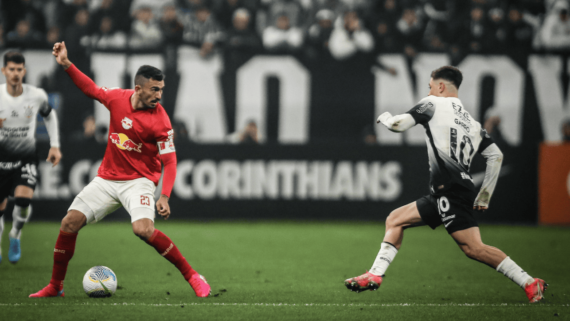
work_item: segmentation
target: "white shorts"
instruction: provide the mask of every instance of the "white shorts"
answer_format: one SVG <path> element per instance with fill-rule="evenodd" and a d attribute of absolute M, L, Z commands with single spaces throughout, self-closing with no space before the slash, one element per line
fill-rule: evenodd
<path fill-rule="evenodd" d="M 148 218 L 154 221 L 155 212 L 154 209 L 155 204 L 154 195 L 156 187 L 152 181 L 146 178 L 140 178 L 132 180 L 122 181 L 116 181 L 106 180 L 99 177 L 95 177 L 75 198 L 68 210 L 76 210 L 83 213 L 87 219 L 87 223 L 91 223 L 99 221 L 122 206 L 127 210 L 131 217 L 131 221 L 134 222 L 143 218 Z"/>

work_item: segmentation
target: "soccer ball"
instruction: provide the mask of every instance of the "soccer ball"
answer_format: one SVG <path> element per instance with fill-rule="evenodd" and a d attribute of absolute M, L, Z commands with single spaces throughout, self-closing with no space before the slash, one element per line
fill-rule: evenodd
<path fill-rule="evenodd" d="M 103 266 L 95 266 L 88 270 L 85 275 L 83 279 L 83 286 L 84 290 L 89 297 L 109 297 L 114 294 L 117 288 L 117 279 L 115 274 L 110 268 Z"/>

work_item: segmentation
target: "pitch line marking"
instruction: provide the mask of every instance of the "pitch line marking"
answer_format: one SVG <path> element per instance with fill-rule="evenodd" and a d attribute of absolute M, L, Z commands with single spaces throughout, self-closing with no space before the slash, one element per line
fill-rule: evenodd
<path fill-rule="evenodd" d="M 287 307 L 529 307 L 533 306 L 542 307 L 570 307 L 570 304 L 551 304 L 541 303 L 537 304 L 523 303 L 504 303 L 496 304 L 474 303 L 421 304 L 415 303 L 373 304 L 365 304 L 359 303 L 355 304 L 325 303 L 212 303 L 166 303 L 127 303 L 129 302 L 115 303 L 85 302 L 81 303 L 0 303 L 0 306 L 11 307 L 44 306 L 139 306 L 162 307 L 197 306 L 232 306 Z"/>

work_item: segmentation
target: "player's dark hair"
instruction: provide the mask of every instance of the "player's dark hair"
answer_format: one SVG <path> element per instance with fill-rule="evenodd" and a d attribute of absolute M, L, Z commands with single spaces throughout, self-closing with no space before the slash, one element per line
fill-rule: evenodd
<path fill-rule="evenodd" d="M 24 64 L 25 66 L 25 59 L 23 55 L 19 52 L 15 51 L 8 51 L 4 56 L 4 65 L 2 66 L 6 67 L 8 62 L 13 62 L 17 64 Z"/>
<path fill-rule="evenodd" d="M 432 71 L 431 76 L 434 80 L 439 79 L 443 79 L 451 82 L 458 90 L 462 82 L 463 77 L 461 72 L 458 68 L 451 66 L 444 66 Z"/>
<path fill-rule="evenodd" d="M 141 85 L 141 86 L 148 80 L 152 79 L 158 81 L 162 81 L 165 77 L 161 70 L 152 66 L 148 65 L 142 65 L 138 70 L 136 74 L 134 79 L 135 85 Z"/>

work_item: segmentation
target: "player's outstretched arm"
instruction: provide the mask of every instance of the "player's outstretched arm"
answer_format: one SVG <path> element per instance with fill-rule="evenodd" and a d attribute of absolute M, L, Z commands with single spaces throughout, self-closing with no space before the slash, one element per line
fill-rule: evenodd
<path fill-rule="evenodd" d="M 502 163 L 503 157 L 502 153 L 496 144 L 492 143 L 483 150 L 481 154 L 486 160 L 486 169 L 484 178 L 481 189 L 476 198 L 474 204 L 474 209 L 481 211 L 487 210 L 493 193 L 497 183 Z"/>
<path fill-rule="evenodd" d="M 54 45 L 52 54 L 56 57 L 56 61 L 63 66 L 65 70 L 79 89 L 86 95 L 91 98 L 99 100 L 101 103 L 105 104 L 105 90 L 96 85 L 93 81 L 73 65 L 69 60 L 67 56 L 67 49 L 64 42 L 58 43 Z"/>
<path fill-rule="evenodd" d="M 392 116 L 389 112 L 385 112 L 378 117 L 377 123 L 381 123 L 387 127 L 390 130 L 394 132 L 403 132 L 416 125 L 416 122 L 413 117 L 409 114 L 404 114 Z"/>

